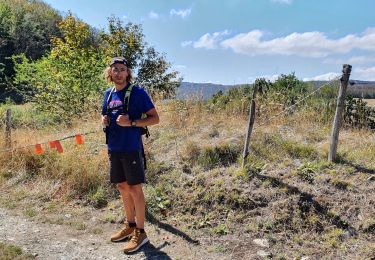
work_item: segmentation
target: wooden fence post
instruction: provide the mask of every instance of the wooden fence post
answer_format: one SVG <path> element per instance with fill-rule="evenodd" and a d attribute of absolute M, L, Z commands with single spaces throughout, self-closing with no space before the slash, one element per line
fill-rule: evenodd
<path fill-rule="evenodd" d="M 251 101 L 249 118 L 248 125 L 247 133 L 246 137 L 245 142 L 243 153 L 243 157 L 242 168 L 246 165 L 245 164 L 247 158 L 249 154 L 249 146 L 251 134 L 252 132 L 255 119 L 255 111 L 256 105 L 255 100 L 257 92 L 257 87 L 254 83 L 252 99 Z"/>
<path fill-rule="evenodd" d="M 12 110 L 8 109 L 6 111 L 6 121 L 5 136 L 5 140 L 6 148 L 11 149 L 12 144 L 11 139 L 11 111 Z"/>
<path fill-rule="evenodd" d="M 330 150 L 329 151 L 328 160 L 329 162 L 333 162 L 336 158 L 337 147 L 339 135 L 339 132 L 341 125 L 343 117 L 343 113 L 345 106 L 345 100 L 347 87 L 352 67 L 352 66 L 348 64 L 344 64 L 343 67 L 343 71 L 342 69 L 343 74 L 340 80 L 341 81 L 340 86 L 337 102 L 335 117 L 333 122 L 331 138 Z"/>

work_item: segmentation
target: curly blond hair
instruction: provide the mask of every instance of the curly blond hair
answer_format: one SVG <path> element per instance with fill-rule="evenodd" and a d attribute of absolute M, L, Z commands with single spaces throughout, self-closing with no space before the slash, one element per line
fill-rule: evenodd
<path fill-rule="evenodd" d="M 107 84 L 111 84 L 113 82 L 112 78 L 110 74 L 111 67 L 109 65 L 104 71 L 104 77 L 105 81 Z M 134 78 L 133 75 L 133 73 L 131 69 L 127 67 L 127 71 L 128 75 L 126 79 L 126 80 L 128 83 L 132 83 Z"/>

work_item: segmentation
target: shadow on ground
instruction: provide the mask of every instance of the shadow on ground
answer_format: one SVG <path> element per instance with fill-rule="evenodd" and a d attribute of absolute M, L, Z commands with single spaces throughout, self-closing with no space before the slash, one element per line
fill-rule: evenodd
<path fill-rule="evenodd" d="M 344 159 L 339 159 L 341 160 L 337 163 L 341 164 L 355 168 L 357 172 L 360 172 L 368 174 L 375 174 L 375 169 L 370 169 L 360 165 L 354 163 Z"/>
<path fill-rule="evenodd" d="M 171 224 L 164 223 L 160 221 L 148 211 L 146 211 L 146 219 L 151 223 L 162 229 L 163 229 L 173 234 L 182 238 L 188 242 L 192 244 L 198 245 L 199 243 L 199 241 L 192 238 L 190 236 L 183 232 L 170 225 Z"/>
<path fill-rule="evenodd" d="M 338 215 L 334 215 L 329 212 L 329 208 L 325 205 L 321 204 L 314 199 L 314 195 L 302 191 L 298 188 L 294 186 L 290 185 L 275 177 L 262 175 L 263 174 L 254 174 L 254 178 L 255 177 L 263 181 L 271 181 L 272 186 L 276 187 L 287 188 L 287 193 L 292 194 L 297 194 L 300 196 L 298 204 L 302 213 L 312 209 L 320 216 L 328 220 L 334 225 L 339 228 L 346 230 L 353 236 L 357 235 L 356 229 Z"/>
<path fill-rule="evenodd" d="M 128 255 L 135 255 L 141 253 L 139 252 L 143 252 L 145 256 L 145 259 L 158 259 L 167 260 L 172 259 L 172 258 L 168 256 L 169 255 L 161 250 L 161 249 L 170 244 L 168 242 L 164 242 L 164 243 L 157 247 L 156 247 L 150 242 L 149 242 L 143 246 L 140 250 Z"/>

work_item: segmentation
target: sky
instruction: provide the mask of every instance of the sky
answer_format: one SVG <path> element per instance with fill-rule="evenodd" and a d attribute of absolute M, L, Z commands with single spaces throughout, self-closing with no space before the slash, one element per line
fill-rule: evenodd
<path fill-rule="evenodd" d="M 184 81 L 203 83 L 228 84 L 242 84 L 254 82 L 256 78 L 263 77 L 274 81 L 279 75 L 293 73 L 301 80 L 329 80 L 341 74 L 343 64 L 349 64 L 353 66 L 350 78 L 358 80 L 375 80 L 375 0 L 194 0 L 113 0 L 109 1 L 91 0 L 44 0 L 52 7 L 66 14 L 69 10 L 80 19 L 96 28 L 106 30 L 109 17 L 113 15 L 119 18 L 125 23 L 129 22 L 141 24 L 145 35 L 145 40 L 158 51 L 165 54 L 173 69 L 179 71 Z"/>

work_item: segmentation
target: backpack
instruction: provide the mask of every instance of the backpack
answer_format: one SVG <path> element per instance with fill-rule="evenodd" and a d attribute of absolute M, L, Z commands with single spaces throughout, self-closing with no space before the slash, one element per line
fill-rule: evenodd
<path fill-rule="evenodd" d="M 122 115 L 126 115 L 128 113 L 130 97 L 131 97 L 132 90 L 135 85 L 133 84 L 131 84 L 126 90 L 124 97 Z M 150 135 L 149 131 L 147 127 L 147 126 L 143 127 L 139 127 L 141 128 L 141 135 L 145 135 L 147 139 Z M 110 110 L 109 107 L 109 103 L 111 99 L 113 93 L 115 89 L 115 87 L 114 86 L 111 90 L 110 94 L 108 95 L 107 102 L 107 112 L 108 114 Z M 145 171 L 147 169 L 146 158 L 144 149 L 143 145 L 143 141 L 142 144 L 142 154 L 144 166 Z M 141 119 L 142 119 L 148 116 L 146 114 L 142 114 Z M 108 137 L 107 139 L 108 130 L 106 130 L 106 144 Z"/>
<path fill-rule="evenodd" d="M 133 84 L 131 84 L 126 90 L 123 103 L 123 110 L 122 115 L 126 115 L 128 113 L 130 97 L 131 97 L 132 90 L 135 85 Z M 149 131 L 147 127 L 147 126 L 143 127 L 139 127 L 141 128 L 141 135 L 145 135 L 147 139 L 150 135 Z M 109 105 L 108 107 L 113 91 L 114 93 L 115 87 L 113 87 L 108 97 L 107 102 L 107 113 L 109 110 Z M 148 116 L 146 114 L 142 114 L 141 119 L 142 119 Z"/>

